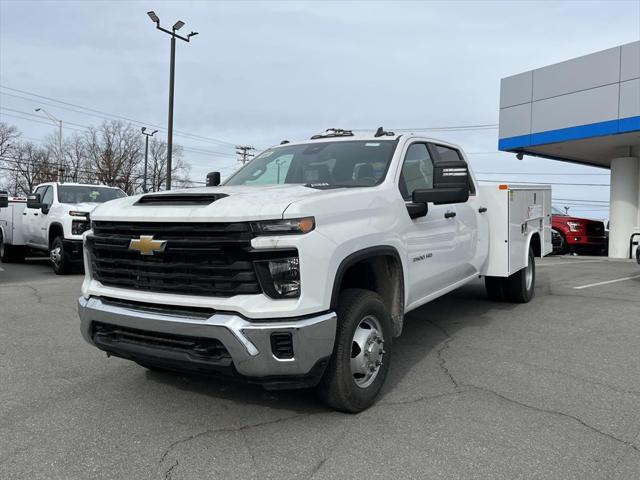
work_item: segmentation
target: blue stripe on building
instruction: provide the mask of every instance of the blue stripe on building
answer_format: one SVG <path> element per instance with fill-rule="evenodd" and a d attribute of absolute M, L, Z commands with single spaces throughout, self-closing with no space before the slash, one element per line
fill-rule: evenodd
<path fill-rule="evenodd" d="M 510 151 L 538 145 L 542 145 L 569 141 L 617 134 L 640 130 L 640 116 L 636 116 L 617 120 L 613 120 L 566 128 L 524 135 L 505 138 L 499 140 L 499 150 L 504 151 Z"/>

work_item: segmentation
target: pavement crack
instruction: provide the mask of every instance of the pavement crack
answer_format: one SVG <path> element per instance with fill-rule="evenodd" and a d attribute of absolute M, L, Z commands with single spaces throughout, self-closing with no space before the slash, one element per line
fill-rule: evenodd
<path fill-rule="evenodd" d="M 472 390 L 470 389 L 459 389 L 454 392 L 445 393 L 432 395 L 422 396 L 412 399 L 407 400 L 391 401 L 378 402 L 375 406 L 378 407 L 393 406 L 408 405 L 420 403 L 447 397 L 452 396 L 456 396 L 460 394 Z"/>
<path fill-rule="evenodd" d="M 462 384 L 462 385 L 470 388 L 488 393 L 515 405 L 541 413 L 563 417 L 574 421 L 597 434 L 608 438 L 618 443 L 623 444 L 639 453 L 640 453 L 640 448 L 632 442 L 625 440 L 603 431 L 589 424 L 580 418 L 576 416 L 560 411 L 538 407 L 513 399 L 486 387 L 483 387 L 471 384 Z"/>
<path fill-rule="evenodd" d="M 42 297 L 39 292 L 39 290 L 35 287 L 31 285 L 24 285 L 28 288 L 32 290 L 33 294 L 37 301 L 37 303 L 42 304 Z"/>
<path fill-rule="evenodd" d="M 162 465 L 169 453 L 174 450 L 177 446 L 208 435 L 227 432 L 228 433 L 243 432 L 250 429 L 263 426 L 275 424 L 306 416 L 306 415 L 297 414 L 273 420 L 235 427 L 228 427 L 209 429 L 203 431 L 183 438 L 175 441 L 166 448 L 162 454 L 158 463 Z"/>
<path fill-rule="evenodd" d="M 179 463 L 177 459 L 174 464 L 165 472 L 165 477 L 164 475 L 165 480 L 171 480 L 173 473 L 174 469 L 178 466 Z"/>

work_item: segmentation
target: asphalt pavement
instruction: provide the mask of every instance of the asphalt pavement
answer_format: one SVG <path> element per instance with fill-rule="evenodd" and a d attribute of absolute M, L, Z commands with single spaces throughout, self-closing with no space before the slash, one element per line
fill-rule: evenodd
<path fill-rule="evenodd" d="M 395 341 L 393 364 L 383 392 L 376 406 L 355 416 L 327 410 L 309 391 L 268 392 L 254 386 L 218 382 L 197 377 L 150 371 L 124 360 L 108 357 L 82 340 L 75 306 L 82 276 L 56 277 L 41 259 L 25 265 L 0 265 L 0 400 L 0 479 L 361 479 L 640 479 L 640 266 L 631 262 L 616 262 L 590 257 L 550 257 L 538 263 L 536 299 L 526 305 L 488 302 L 480 280 L 408 314 L 403 335 Z"/>

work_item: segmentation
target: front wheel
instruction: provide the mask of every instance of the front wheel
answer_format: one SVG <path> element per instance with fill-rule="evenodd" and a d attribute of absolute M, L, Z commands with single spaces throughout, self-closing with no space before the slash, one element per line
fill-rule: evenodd
<path fill-rule="evenodd" d="M 360 289 L 348 289 L 341 293 L 337 312 L 338 320 L 334 350 L 326 371 L 318 387 L 319 394 L 326 403 L 336 410 L 353 413 L 360 412 L 373 404 L 385 380 L 390 364 L 392 341 L 392 325 L 391 318 L 380 296 L 371 291 Z"/>
<path fill-rule="evenodd" d="M 64 248 L 64 244 L 63 237 L 59 236 L 54 239 L 50 251 L 50 259 L 53 266 L 54 272 L 59 275 L 64 275 L 70 273 L 72 267 Z"/>

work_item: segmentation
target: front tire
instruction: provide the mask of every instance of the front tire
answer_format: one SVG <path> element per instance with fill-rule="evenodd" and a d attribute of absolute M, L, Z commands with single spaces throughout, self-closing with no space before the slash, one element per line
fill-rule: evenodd
<path fill-rule="evenodd" d="M 337 310 L 338 320 L 334 350 L 326 371 L 318 387 L 318 391 L 321 397 L 328 405 L 337 410 L 352 413 L 360 412 L 373 404 L 386 378 L 390 364 L 392 345 L 392 323 L 391 318 L 380 296 L 372 291 L 361 289 L 347 289 L 341 293 Z"/>
<path fill-rule="evenodd" d="M 527 266 L 505 279 L 505 289 L 507 300 L 517 303 L 527 303 L 535 296 L 535 256 L 532 248 L 529 249 Z"/>
<path fill-rule="evenodd" d="M 54 239 L 50 251 L 50 259 L 53 266 L 54 272 L 58 275 L 65 275 L 71 272 L 72 267 L 64 248 L 64 244 L 63 237 L 59 236 Z"/>

